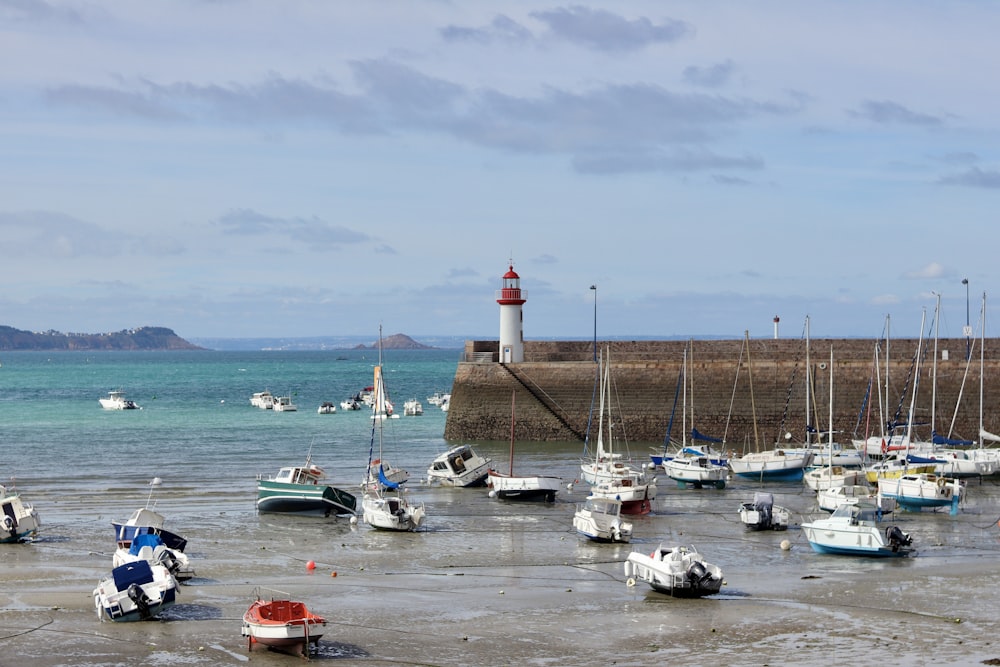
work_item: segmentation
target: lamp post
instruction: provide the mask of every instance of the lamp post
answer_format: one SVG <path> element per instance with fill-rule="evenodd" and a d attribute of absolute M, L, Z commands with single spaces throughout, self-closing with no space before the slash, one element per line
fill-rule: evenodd
<path fill-rule="evenodd" d="M 597 339 L 597 287 L 596 284 L 590 286 L 590 290 L 592 290 L 594 294 L 594 327 L 593 350 L 593 362 L 597 364 L 597 353 L 596 349 Z"/>
<path fill-rule="evenodd" d="M 967 348 L 966 361 L 970 361 L 971 351 L 971 329 L 970 322 L 969 299 L 969 282 L 967 278 L 963 278 L 962 283 L 966 288 L 967 321 L 964 330 L 964 334 L 967 340 Z"/>

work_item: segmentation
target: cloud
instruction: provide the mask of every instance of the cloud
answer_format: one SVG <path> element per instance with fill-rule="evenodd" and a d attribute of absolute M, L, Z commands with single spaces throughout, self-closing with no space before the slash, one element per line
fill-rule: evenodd
<path fill-rule="evenodd" d="M 0 212 L 0 235 L 4 240 L 4 250 L 8 257 L 39 257 L 63 259 L 86 257 L 110 258 L 141 250 L 143 243 L 139 237 L 122 230 L 109 231 L 97 225 L 72 216 L 50 211 L 31 211 L 11 212 Z"/>
<path fill-rule="evenodd" d="M 605 10 L 594 10 L 580 6 L 566 7 L 547 11 L 533 12 L 530 16 L 545 23 L 552 34 L 559 38 L 590 49 L 607 52 L 615 52 L 639 50 L 649 45 L 661 43 L 672 43 L 694 34 L 693 26 L 682 21 L 667 20 L 658 25 L 643 17 L 631 20 Z"/>
<path fill-rule="evenodd" d="M 870 100 L 862 103 L 858 110 L 852 110 L 848 112 L 851 116 L 881 124 L 894 124 L 928 126 L 938 126 L 944 123 L 941 118 L 927 114 L 914 112 L 895 102 L 887 101 L 874 101 Z"/>
<path fill-rule="evenodd" d="M 1000 189 L 1000 172 L 996 171 L 986 171 L 977 167 L 973 167 L 964 172 L 945 176 L 939 179 L 939 183 L 946 185 L 953 185 L 982 188 L 991 189 Z"/>
<path fill-rule="evenodd" d="M 488 26 L 480 28 L 473 28 L 457 26 L 447 26 L 439 31 L 443 39 L 450 42 L 468 41 L 485 45 L 495 42 L 518 44 L 531 42 L 534 38 L 530 30 L 501 13 L 495 17 Z"/>
<path fill-rule="evenodd" d="M 730 60 L 707 67 L 692 66 L 686 67 L 683 71 L 683 77 L 686 82 L 694 85 L 706 87 L 720 87 L 729 81 L 734 71 L 735 67 L 734 63 Z"/>
<path fill-rule="evenodd" d="M 473 145 L 518 153 L 568 155 L 576 168 L 589 174 L 640 171 L 762 168 L 760 158 L 717 156 L 708 146 L 733 132 L 734 125 L 762 116 L 785 116 L 801 112 L 802 100 L 793 97 L 787 102 L 758 101 L 703 93 L 678 93 L 657 85 L 641 83 L 599 85 L 580 91 L 549 87 L 536 96 L 515 96 L 495 89 L 466 87 L 385 58 L 353 61 L 350 68 L 360 92 L 347 94 L 326 80 L 315 82 L 286 79 L 275 74 L 258 84 L 200 85 L 181 83 L 163 85 L 148 81 L 121 82 L 118 87 L 65 86 L 49 90 L 48 99 L 53 104 L 145 120 L 211 123 L 221 120 L 252 125 L 292 127 L 302 123 L 325 127 L 347 134 L 437 133 Z"/>
<path fill-rule="evenodd" d="M 872 297 L 870 301 L 871 305 L 879 306 L 890 305 L 895 305 L 901 303 L 901 299 L 897 296 L 893 294 L 883 294 Z"/>
<path fill-rule="evenodd" d="M 38 23 L 50 23 L 79 24 L 83 22 L 82 15 L 75 10 L 64 6 L 58 7 L 42 0 L 0 0 L 0 21 L 20 21 Z"/>
<path fill-rule="evenodd" d="M 318 251 L 333 246 L 351 245 L 368 242 L 373 239 L 368 235 L 339 225 L 332 225 L 316 217 L 306 218 L 284 218 L 265 215 L 249 209 L 233 209 L 216 220 L 215 224 L 222 228 L 225 233 L 241 237 L 249 236 L 272 235 L 296 240 L 314 248 Z"/>
<path fill-rule="evenodd" d="M 559 263 L 559 260 L 554 256 L 550 254 L 543 254 L 532 258 L 531 261 L 536 264 L 541 265 L 553 265 Z"/>
<path fill-rule="evenodd" d="M 754 184 L 750 181 L 739 177 L 720 174 L 715 174 L 711 176 L 713 181 L 720 185 L 737 186 L 749 186 Z"/>
<path fill-rule="evenodd" d="M 936 262 L 932 262 L 919 269 L 906 272 L 902 274 L 902 278 L 909 280 L 935 279 L 943 277 L 946 273 L 944 267 L 940 264 Z"/>

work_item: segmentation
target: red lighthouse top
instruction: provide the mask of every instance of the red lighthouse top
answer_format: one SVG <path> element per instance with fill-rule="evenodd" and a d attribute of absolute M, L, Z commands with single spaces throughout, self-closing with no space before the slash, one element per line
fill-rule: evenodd
<path fill-rule="evenodd" d="M 497 302 L 501 305 L 522 305 L 526 300 L 526 292 L 521 290 L 519 284 L 520 279 L 518 274 L 513 269 L 512 263 L 502 278 L 502 288 L 497 291 Z"/>

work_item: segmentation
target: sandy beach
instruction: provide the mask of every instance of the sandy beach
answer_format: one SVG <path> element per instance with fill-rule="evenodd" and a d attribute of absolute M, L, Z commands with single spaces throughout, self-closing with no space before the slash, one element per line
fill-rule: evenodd
<path fill-rule="evenodd" d="M 124 624 L 99 621 L 90 595 L 99 577 L 111 569 L 111 518 L 125 518 L 135 506 L 125 495 L 95 504 L 96 497 L 43 496 L 34 501 L 43 511 L 44 534 L 34 544 L 0 545 L 0 665 L 170 665 L 289 664 L 298 658 L 258 648 L 249 653 L 239 623 L 257 587 L 276 589 L 303 601 L 330 621 L 313 660 L 341 665 L 646 665 L 678 660 L 694 665 L 826 665 L 834 654 L 839 662 L 889 660 L 898 665 L 969 665 L 1000 658 L 1000 606 L 994 593 L 1000 580 L 1000 530 L 996 525 L 996 482 L 973 487 L 974 497 L 957 517 L 942 513 L 900 516 L 900 525 L 913 534 L 919 550 L 915 557 L 880 561 L 813 554 L 796 524 L 788 532 L 745 533 L 735 510 L 754 486 L 735 480 L 724 491 L 680 489 L 663 479 L 654 514 L 636 518 L 632 544 L 600 545 L 579 538 L 572 528 L 572 513 L 586 493 L 582 486 L 562 492 L 555 504 L 515 504 L 489 498 L 486 490 L 413 487 L 411 493 L 429 506 L 427 530 L 412 534 L 383 533 L 343 520 L 256 514 L 246 499 L 191 502 L 165 493 L 157 509 L 168 518 L 168 527 L 186 536 L 197 576 L 181 589 L 177 604 L 156 621 Z M 631 550 L 650 551 L 660 544 L 691 543 L 724 570 L 727 583 L 720 595 L 700 600 L 675 599 L 626 583 L 621 565 Z M 812 496 L 789 484 L 777 498 L 796 513 L 796 523 L 811 509 Z"/>

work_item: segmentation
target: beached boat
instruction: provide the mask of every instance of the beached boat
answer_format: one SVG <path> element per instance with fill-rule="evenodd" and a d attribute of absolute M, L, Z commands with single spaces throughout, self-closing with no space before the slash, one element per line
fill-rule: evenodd
<path fill-rule="evenodd" d="M 103 409 L 110 410 L 126 410 L 141 409 L 140 406 L 133 401 L 125 398 L 124 391 L 110 391 L 108 397 L 98 399 L 99 403 Z"/>
<path fill-rule="evenodd" d="M 362 513 L 363 520 L 372 528 L 390 531 L 415 531 L 423 524 L 426 514 L 423 504 L 411 503 L 399 487 L 402 482 L 395 482 L 386 477 L 384 467 L 381 462 L 384 458 L 384 419 L 376 419 L 374 415 L 386 413 L 387 394 L 382 371 L 382 351 L 381 347 L 382 331 L 380 325 L 379 332 L 379 363 L 374 368 L 374 379 L 372 404 L 373 418 L 368 464 L 363 482 Z M 377 483 L 371 483 L 371 476 L 373 469 L 377 471 Z M 375 447 L 376 435 L 378 439 L 378 450 L 376 455 Z"/>
<path fill-rule="evenodd" d="M 803 474 L 803 481 L 812 491 L 818 491 L 838 486 L 859 484 L 865 480 L 866 474 L 864 470 L 843 467 L 839 465 L 826 465 L 810 469 Z"/>
<path fill-rule="evenodd" d="M 577 532 L 591 540 L 598 542 L 629 542 L 632 534 L 632 523 L 621 519 L 621 508 L 622 504 L 619 500 L 590 496 L 577 509 L 574 515 L 573 525 Z"/>
<path fill-rule="evenodd" d="M 421 416 L 423 413 L 423 406 L 417 399 L 413 398 L 404 401 L 404 416 Z"/>
<path fill-rule="evenodd" d="M 364 490 L 374 490 L 378 487 L 386 488 L 386 484 L 394 484 L 396 489 L 409 480 L 409 473 L 404 469 L 395 466 L 385 460 L 379 459 L 375 459 L 371 463 L 367 474 L 361 485 Z M 385 480 L 384 484 L 381 480 Z"/>
<path fill-rule="evenodd" d="M 908 473 L 892 479 L 879 479 L 878 484 L 878 492 L 881 497 L 893 499 L 902 509 L 919 511 L 924 508 L 950 507 L 952 515 L 957 513 L 959 504 L 964 496 L 965 485 L 959 480 L 928 473 Z"/>
<path fill-rule="evenodd" d="M 255 599 L 243 616 L 241 635 L 247 638 L 248 651 L 252 651 L 256 644 L 308 658 L 322 636 L 327 623 L 326 619 L 309 611 L 305 603 L 284 598 L 278 599 L 263 599 L 258 590 Z"/>
<path fill-rule="evenodd" d="M 0 484 L 0 544 L 21 542 L 35 537 L 40 526 L 40 520 L 37 512 L 32 505 L 23 502 L 20 495 L 16 491 Z"/>
<path fill-rule="evenodd" d="M 126 521 L 111 521 L 117 548 L 130 549 L 132 543 L 138 536 L 150 534 L 159 536 L 164 545 L 175 551 L 184 552 L 187 545 L 187 539 L 164 528 L 164 516 L 156 511 L 151 507 L 153 490 L 162 484 L 160 477 L 155 477 L 149 482 L 150 490 L 146 505 L 135 510 Z"/>
<path fill-rule="evenodd" d="M 436 457 L 427 471 L 428 481 L 446 486 L 466 487 L 485 486 L 492 459 L 479 455 L 468 443 L 453 447 Z"/>
<path fill-rule="evenodd" d="M 889 526 L 884 529 L 879 525 L 880 513 L 875 505 L 863 502 L 842 504 L 828 518 L 802 523 L 802 531 L 815 552 L 826 554 L 879 557 L 890 557 L 905 556 L 911 552 L 912 539 L 895 526 Z"/>
<path fill-rule="evenodd" d="M 622 512 L 628 514 L 645 514 L 650 512 L 657 493 L 655 475 L 647 476 L 646 472 L 632 467 L 623 462 L 615 446 L 615 433 L 622 433 L 621 422 L 616 423 L 612 417 L 612 395 L 609 352 L 605 350 L 599 361 L 599 409 L 597 419 L 597 440 L 595 458 L 580 465 L 583 478 L 592 485 L 591 496 L 616 499 L 622 501 Z"/>
<path fill-rule="evenodd" d="M 896 507 L 895 499 L 882 497 L 868 485 L 846 485 L 824 489 L 817 492 L 817 504 L 821 510 L 832 512 L 842 504 L 864 502 L 872 503 L 884 513 L 888 513 L 894 511 Z"/>
<path fill-rule="evenodd" d="M 718 593 L 723 583 L 723 573 L 719 567 L 709 563 L 693 547 L 685 546 L 665 547 L 661 544 L 649 556 L 636 552 L 631 553 L 624 564 L 625 575 L 630 586 L 639 581 L 649 584 L 653 590 L 676 597 L 687 598 L 696 598 Z"/>
<path fill-rule="evenodd" d="M 806 468 L 810 465 L 812 458 L 812 452 L 804 450 L 773 449 L 759 452 L 752 452 L 736 458 L 730 458 L 729 464 L 734 474 L 744 478 L 765 481 L 793 481 L 802 479 Z"/>
<path fill-rule="evenodd" d="M 161 536 L 154 533 L 146 533 L 135 536 L 129 547 L 118 546 L 113 556 L 112 563 L 115 568 L 140 560 L 166 567 L 179 583 L 187 581 L 194 577 L 194 571 L 190 563 L 189 557 L 182 551 L 169 548 L 165 545 Z"/>
<path fill-rule="evenodd" d="M 492 469 L 488 470 L 487 486 L 491 488 L 490 496 L 511 500 L 542 500 L 548 502 L 554 502 L 558 490 L 561 483 L 561 478 L 555 476 L 539 475 L 514 475 L 515 441 L 515 400 L 516 392 L 512 392 L 511 408 L 510 459 L 509 473 L 504 474 Z"/>
<path fill-rule="evenodd" d="M 332 414 L 336 413 L 336 406 L 331 402 L 328 401 L 321 403 L 317 410 L 318 414 Z"/>
<path fill-rule="evenodd" d="M 145 560 L 138 560 L 114 568 L 111 573 L 102 578 L 93 592 L 95 607 L 100 619 L 118 622 L 126 622 L 150 620 L 174 604 L 178 585 L 173 575 L 162 565 L 153 565 Z"/>
<path fill-rule="evenodd" d="M 275 398 L 269 390 L 252 394 L 250 401 L 251 405 L 260 409 L 268 410 L 273 408 Z"/>
<path fill-rule="evenodd" d="M 257 480 L 257 510 L 266 513 L 294 513 L 332 515 L 353 515 L 356 510 L 356 498 L 351 494 L 334 486 L 319 483 L 325 476 L 323 469 L 311 463 L 308 455 L 306 463 L 300 466 L 289 466 L 280 468 L 277 474 L 268 478 L 258 475 Z"/>
<path fill-rule="evenodd" d="M 753 501 L 742 503 L 739 509 L 739 516 L 741 521 L 747 529 L 757 531 L 767 530 L 782 531 L 787 529 L 790 521 L 790 511 L 783 507 L 775 505 L 773 499 L 773 494 L 766 492 L 755 492 Z"/>
<path fill-rule="evenodd" d="M 706 486 L 713 486 L 718 489 L 724 489 L 729 472 L 728 467 L 714 464 L 708 457 L 683 454 L 663 462 L 663 468 L 669 478 L 675 481 L 682 487 L 689 485 L 699 488 Z"/>
<path fill-rule="evenodd" d="M 877 462 L 871 464 L 865 470 L 865 480 L 871 484 L 878 484 L 879 480 L 886 479 L 895 479 L 905 474 L 912 473 L 934 473 L 937 465 L 929 463 L 909 463 L 905 453 L 894 453 Z"/>

